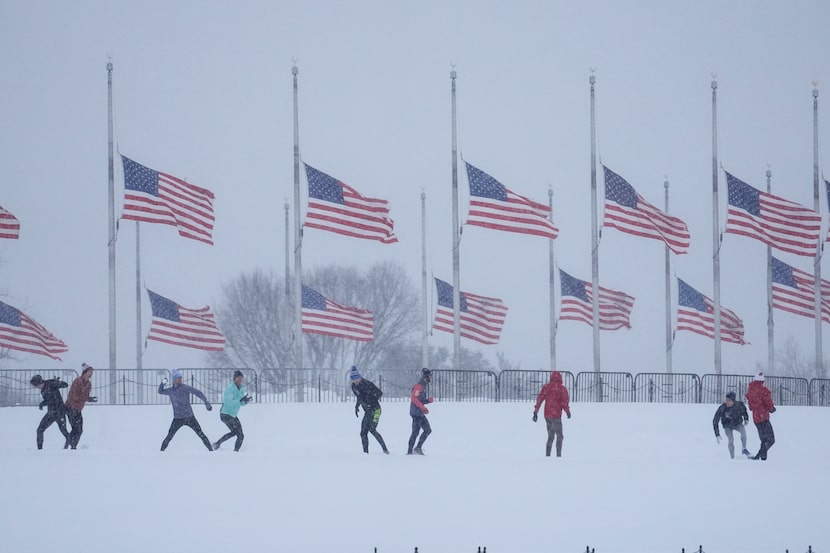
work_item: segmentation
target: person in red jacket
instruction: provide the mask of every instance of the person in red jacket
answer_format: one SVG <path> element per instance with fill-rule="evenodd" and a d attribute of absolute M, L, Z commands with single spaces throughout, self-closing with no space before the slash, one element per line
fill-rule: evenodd
<path fill-rule="evenodd" d="M 76 449 L 83 431 L 83 419 L 82 410 L 87 402 L 97 402 L 97 397 L 90 396 L 91 388 L 91 379 L 94 371 L 93 367 L 83 362 L 82 367 L 82 374 L 74 380 L 69 389 L 68 395 L 65 403 L 67 415 L 71 426 L 71 431 L 65 447 L 69 446 L 74 450 Z"/>
<path fill-rule="evenodd" d="M 765 379 L 763 372 L 757 374 L 749 385 L 746 396 L 748 401 L 749 408 L 753 413 L 753 420 L 757 428 L 761 445 L 758 453 L 751 459 L 758 460 L 767 460 L 767 456 L 768 450 L 772 447 L 775 442 L 775 438 L 773 428 L 770 421 L 770 414 L 776 411 L 770 390 L 764 385 Z"/>
<path fill-rule="evenodd" d="M 561 457 L 563 437 L 562 412 L 566 413 L 568 419 L 572 418 L 569 406 L 569 394 L 563 383 L 561 372 L 555 371 L 551 373 L 550 383 L 543 386 L 537 398 L 533 415 L 533 421 L 537 423 L 539 407 L 545 402 L 544 416 L 547 424 L 548 439 L 546 445 L 546 456 L 550 456 L 553 443 L 556 437 L 556 451 L 557 457 Z"/>

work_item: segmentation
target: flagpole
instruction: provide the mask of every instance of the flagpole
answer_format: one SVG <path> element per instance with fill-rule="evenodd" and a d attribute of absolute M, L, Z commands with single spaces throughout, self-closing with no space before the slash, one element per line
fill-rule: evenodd
<path fill-rule="evenodd" d="M 671 275 L 671 252 L 667 244 L 665 247 L 665 322 L 666 326 L 665 330 L 666 350 L 666 372 L 670 374 L 673 372 L 673 350 L 672 328 Z M 669 215 L 669 192 L 670 184 L 667 178 L 664 182 L 665 213 Z"/>
<path fill-rule="evenodd" d="M 825 369 L 823 360 L 822 339 L 822 297 L 820 251 L 817 251 L 814 264 L 815 284 L 815 339 L 816 373 L 819 378 L 825 378 Z M 819 182 L 818 107 L 818 83 L 814 81 L 813 96 L 813 177 L 814 209 L 817 213 L 821 213 L 820 203 Z M 819 247 L 822 246 L 820 237 Z"/>
<path fill-rule="evenodd" d="M 451 75 L 452 123 L 452 199 L 453 249 L 452 253 L 453 259 L 453 328 L 454 370 L 461 370 L 460 317 L 460 236 L 458 186 L 457 134 L 456 87 L 457 72 L 453 68 Z"/>
<path fill-rule="evenodd" d="M 422 367 L 429 368 L 429 333 L 428 300 L 427 261 L 426 238 L 426 194 L 422 190 L 421 197 L 421 222 L 422 254 L 421 258 L 422 268 L 422 357 Z"/>
<path fill-rule="evenodd" d="M 140 405 L 143 401 L 143 377 L 142 373 L 143 365 L 143 351 L 142 344 L 143 340 L 142 325 L 142 306 L 141 302 L 142 298 L 141 271 L 141 254 L 140 225 L 137 220 L 135 224 L 136 234 L 136 302 L 136 363 L 137 375 L 136 379 L 137 383 L 137 400 Z"/>
<path fill-rule="evenodd" d="M 284 262 L 285 268 L 285 294 L 287 298 L 290 298 L 291 292 L 290 260 L 290 235 L 289 212 L 289 203 L 286 198 L 284 205 L 285 219 L 284 225 L 285 229 L 284 241 L 285 240 L 284 252 L 285 258 Z"/>
<path fill-rule="evenodd" d="M 774 321 L 772 289 L 772 249 L 768 244 L 767 249 L 767 312 L 768 318 L 767 322 L 768 344 L 768 373 L 773 374 L 775 369 Z M 769 167 L 766 172 L 767 186 L 767 193 L 771 194 L 771 180 L 772 174 Z"/>
<path fill-rule="evenodd" d="M 549 291 L 550 313 L 550 335 L 549 339 L 550 345 L 550 370 L 555 372 L 557 363 L 556 356 L 556 345 L 557 323 L 556 313 L 555 276 L 556 267 L 555 262 L 554 239 L 549 239 Z M 549 203 L 549 219 L 553 222 L 553 215 L 552 211 L 553 203 L 553 192 L 552 187 L 548 189 Z"/>
<path fill-rule="evenodd" d="M 599 275 L 598 242 L 597 199 L 596 164 L 596 133 L 595 110 L 595 75 L 592 73 L 589 79 L 590 87 L 591 148 L 591 214 L 592 262 L 592 305 L 593 327 L 593 362 L 594 372 L 599 373 L 601 369 L 600 364 L 600 329 L 599 306 Z M 597 387 L 598 401 L 601 401 L 602 387 Z"/>
<path fill-rule="evenodd" d="M 715 371 L 717 375 L 722 375 L 721 338 L 721 311 L 720 288 L 720 241 L 719 218 L 718 169 L 717 134 L 717 81 L 714 77 L 711 82 L 712 96 L 712 168 L 713 190 L 713 259 L 714 303 L 714 343 Z M 720 396 L 720 381 L 718 381 L 718 393 Z"/>
<path fill-rule="evenodd" d="M 303 369 L 302 300 L 302 238 L 300 204 L 300 163 L 299 140 L 298 91 L 298 69 L 295 61 L 292 68 L 293 82 L 294 168 L 294 278 L 295 308 L 295 334 L 294 338 L 296 358 L 295 358 L 297 369 Z M 304 390 L 299 385 L 298 390 L 298 400 L 303 401 Z"/>
<path fill-rule="evenodd" d="M 114 165 L 112 82 L 113 65 L 110 59 L 107 64 L 108 84 L 108 205 L 109 209 L 108 226 L 108 272 L 109 312 L 109 369 L 117 369 L 116 352 L 116 299 L 115 246 L 116 235 L 115 228 Z M 114 371 L 110 373 L 110 401 L 113 405 L 117 402 L 116 375 Z"/>

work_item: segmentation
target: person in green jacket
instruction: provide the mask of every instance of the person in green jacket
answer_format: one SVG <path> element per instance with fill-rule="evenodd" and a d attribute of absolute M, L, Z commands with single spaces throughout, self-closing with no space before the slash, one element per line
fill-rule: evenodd
<path fill-rule="evenodd" d="M 218 450 L 222 443 L 236 436 L 234 451 L 239 451 L 244 439 L 244 435 L 241 423 L 237 416 L 241 406 L 247 405 L 253 398 L 246 394 L 245 389 L 242 385 L 244 378 L 242 371 L 236 370 L 233 377 L 233 382 L 223 391 L 223 405 L 220 411 L 220 420 L 228 427 L 230 431 L 213 444 L 213 449 Z"/>

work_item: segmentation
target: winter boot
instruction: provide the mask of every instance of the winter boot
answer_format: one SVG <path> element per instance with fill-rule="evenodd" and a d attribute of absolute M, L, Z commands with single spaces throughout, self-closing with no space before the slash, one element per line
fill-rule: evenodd
<path fill-rule="evenodd" d="M 219 450 L 221 445 L 219 442 L 216 442 L 212 444 L 212 447 L 214 451 L 217 450 Z"/>
<path fill-rule="evenodd" d="M 423 456 L 425 454 L 421 447 L 418 447 L 414 449 L 414 454 Z"/>

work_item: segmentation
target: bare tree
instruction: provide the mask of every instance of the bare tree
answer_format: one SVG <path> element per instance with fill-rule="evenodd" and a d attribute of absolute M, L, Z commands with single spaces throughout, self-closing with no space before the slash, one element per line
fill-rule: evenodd
<path fill-rule="evenodd" d="M 784 343 L 782 347 L 777 347 L 775 356 L 776 362 L 776 369 L 773 371 L 775 376 L 798 377 L 810 379 L 817 377 L 817 371 L 811 362 L 807 358 L 794 336 L 790 335 Z"/>
<path fill-rule="evenodd" d="M 355 363 L 365 369 L 374 369 L 384 355 L 406 345 L 407 341 L 413 339 L 419 320 L 419 295 L 401 264 L 387 261 L 374 264 L 363 273 L 352 267 L 328 266 L 308 272 L 304 279 L 307 284 L 335 302 L 371 310 L 374 318 L 374 339 L 370 342 L 359 342 L 342 338 L 304 334 L 304 366 L 315 368 L 343 368 Z M 285 295 L 284 281 L 272 274 L 256 271 L 238 277 L 222 288 L 222 301 L 216 309 L 218 324 L 227 339 L 226 351 L 216 354 L 208 354 L 209 363 L 218 366 L 239 366 L 259 369 L 296 367 L 293 348 L 293 299 Z"/>

